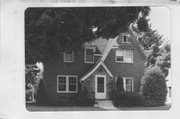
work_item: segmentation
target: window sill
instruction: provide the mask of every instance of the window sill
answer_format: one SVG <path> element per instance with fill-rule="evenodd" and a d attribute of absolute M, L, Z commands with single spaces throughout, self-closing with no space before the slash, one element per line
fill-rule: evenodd
<path fill-rule="evenodd" d="M 84 62 L 87 64 L 94 64 L 94 62 Z"/>
<path fill-rule="evenodd" d="M 120 63 L 129 64 L 133 64 L 135 62 L 126 62 L 116 61 L 116 63 Z"/>
<path fill-rule="evenodd" d="M 77 93 L 77 91 L 57 91 L 57 93 Z"/>
<path fill-rule="evenodd" d="M 75 61 L 64 61 L 64 63 L 73 63 Z"/>

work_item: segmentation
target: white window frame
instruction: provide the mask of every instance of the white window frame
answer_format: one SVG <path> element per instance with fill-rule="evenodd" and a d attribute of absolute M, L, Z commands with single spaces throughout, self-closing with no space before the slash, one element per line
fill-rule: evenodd
<path fill-rule="evenodd" d="M 72 49 L 72 61 L 66 61 L 65 59 L 65 55 L 68 54 L 64 52 L 63 57 L 63 61 L 67 63 L 73 63 L 74 61 L 74 51 Z"/>
<path fill-rule="evenodd" d="M 78 77 L 75 75 L 57 75 L 57 93 L 77 93 L 78 91 Z M 66 91 L 59 91 L 59 79 L 58 78 L 60 77 L 66 77 Z M 76 77 L 76 91 L 69 91 L 69 77 Z"/>
<path fill-rule="evenodd" d="M 116 50 L 115 53 L 115 59 L 116 63 L 134 63 L 134 59 L 133 54 L 134 54 L 133 50 Z M 132 59 L 132 62 L 128 62 L 124 60 L 122 61 L 117 61 L 117 57 L 116 52 L 119 51 L 131 51 L 132 53 L 132 57 L 131 55 Z M 124 54 L 123 57 L 124 58 L 125 58 Z"/>
<path fill-rule="evenodd" d="M 95 47 L 85 47 L 84 56 L 85 63 L 94 63 L 94 57 L 95 53 L 94 55 L 95 49 Z M 93 61 L 91 62 L 86 61 L 86 49 L 92 49 L 93 51 Z"/>
<path fill-rule="evenodd" d="M 134 81 L 133 77 L 122 77 L 123 79 L 123 85 L 124 91 L 127 91 L 126 86 L 126 79 L 131 79 L 132 81 L 132 93 L 134 90 Z"/>

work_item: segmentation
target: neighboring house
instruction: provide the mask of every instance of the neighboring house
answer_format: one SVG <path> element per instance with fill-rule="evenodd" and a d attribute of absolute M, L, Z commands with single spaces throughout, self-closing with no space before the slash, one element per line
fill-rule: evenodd
<path fill-rule="evenodd" d="M 171 84 L 172 86 L 171 81 L 171 69 L 169 69 L 169 73 L 167 77 L 166 78 L 167 91 L 169 92 L 167 92 L 166 103 L 171 103 L 172 93 Z"/>
<path fill-rule="evenodd" d="M 144 69 L 145 57 L 133 32 L 130 27 L 127 33 L 122 33 L 117 37 L 113 39 L 105 40 L 107 39 L 100 38 L 96 40 L 92 43 L 85 43 L 84 48 L 78 51 L 67 51 L 63 53 L 59 54 L 59 56 L 53 57 L 51 61 L 46 61 L 44 67 L 44 73 L 45 89 L 47 94 L 48 102 L 57 103 L 61 98 L 70 99 L 74 99 L 74 96 L 78 95 L 79 92 L 86 90 L 89 98 L 98 99 L 112 99 L 112 91 L 113 87 L 112 82 L 116 80 L 118 75 L 119 76 L 123 77 L 124 89 L 125 91 L 134 92 L 139 92 L 142 77 L 144 73 Z"/>

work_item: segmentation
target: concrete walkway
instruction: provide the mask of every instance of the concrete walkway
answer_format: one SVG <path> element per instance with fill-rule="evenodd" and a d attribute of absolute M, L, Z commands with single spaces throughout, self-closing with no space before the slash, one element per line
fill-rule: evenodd
<path fill-rule="evenodd" d="M 120 110 L 118 108 L 114 107 L 114 106 L 111 100 L 96 100 L 97 105 L 96 103 L 95 106 L 96 107 L 98 107 L 102 109 L 109 110 Z"/>

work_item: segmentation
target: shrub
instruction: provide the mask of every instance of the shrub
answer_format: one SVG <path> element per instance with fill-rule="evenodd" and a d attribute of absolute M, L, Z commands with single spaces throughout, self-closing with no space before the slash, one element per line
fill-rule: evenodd
<path fill-rule="evenodd" d="M 124 91 L 123 84 L 123 79 L 120 75 L 119 77 L 118 75 L 116 83 L 116 88 L 118 92 L 120 92 Z"/>
<path fill-rule="evenodd" d="M 46 102 L 46 98 L 47 100 L 44 86 L 44 83 L 42 79 L 41 79 L 39 84 L 36 96 L 36 102 L 39 104 L 45 104 Z"/>
<path fill-rule="evenodd" d="M 141 94 L 134 92 L 120 92 L 116 91 L 115 93 L 113 102 L 114 106 L 140 106 L 144 105 L 144 98 Z"/>
<path fill-rule="evenodd" d="M 142 93 L 146 100 L 146 105 L 149 106 L 155 106 L 164 105 L 165 101 L 166 101 L 167 89 L 165 78 L 164 74 L 161 71 L 158 67 L 154 67 L 150 69 L 148 69 L 145 73 L 145 74 L 142 79 L 142 85 L 141 89 Z"/>
<path fill-rule="evenodd" d="M 88 92 L 84 87 L 84 90 L 78 94 L 75 101 L 75 105 L 80 106 L 94 106 L 95 101 L 96 100 L 91 98 L 88 96 Z"/>
<path fill-rule="evenodd" d="M 59 98 L 57 103 L 56 106 L 73 106 L 74 104 L 74 100 L 73 99 L 75 98 L 70 98 L 70 99 L 66 97 L 63 97 Z"/>

